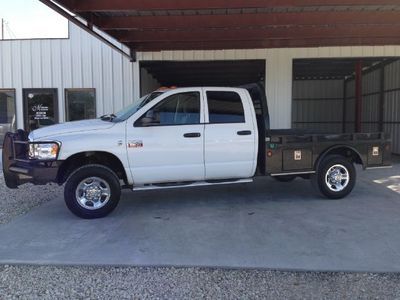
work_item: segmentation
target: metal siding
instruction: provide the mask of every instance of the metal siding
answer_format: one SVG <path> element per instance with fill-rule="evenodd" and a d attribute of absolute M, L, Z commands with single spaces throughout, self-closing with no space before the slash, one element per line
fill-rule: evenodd
<path fill-rule="evenodd" d="M 91 44 L 91 40 L 87 38 L 82 34 L 80 36 L 81 49 L 79 50 L 81 51 L 80 55 L 82 58 L 81 64 L 82 68 L 81 67 L 82 77 L 82 83 L 84 87 L 89 87 L 93 86 L 93 75 L 92 64 L 93 60 L 92 59 L 93 51 L 86 51 L 89 50 L 87 49 L 92 50 Z"/>
<path fill-rule="evenodd" d="M 332 132 L 342 132 L 343 96 L 343 80 L 297 80 L 293 82 L 293 128 L 312 129 L 317 131 Z M 306 122 L 304 123 L 295 123 L 297 122 Z"/>
<path fill-rule="evenodd" d="M 122 57 L 118 56 L 112 55 L 113 62 L 111 72 L 114 76 L 113 77 L 113 84 L 112 88 L 114 92 L 113 98 L 111 98 L 115 101 L 112 101 L 114 105 L 113 110 L 113 112 L 116 112 L 125 105 L 124 104 L 122 97 L 123 97 L 123 69 L 122 65 L 123 65 Z"/>
<path fill-rule="evenodd" d="M 363 94 L 367 94 L 372 93 L 379 92 L 380 88 L 380 72 L 379 70 L 375 70 L 375 71 L 367 73 L 368 74 L 363 74 L 362 82 Z"/>
<path fill-rule="evenodd" d="M 388 122 L 384 126 L 384 130 L 390 134 L 392 139 L 392 151 L 395 153 L 400 154 L 400 60 L 386 66 L 384 71 L 385 73 L 385 89 L 384 112 L 384 122 Z"/>
<path fill-rule="evenodd" d="M 40 40 L 33 40 L 31 46 L 30 60 L 31 65 L 31 69 L 29 70 L 31 74 L 31 78 L 32 88 L 49 88 L 49 86 L 45 85 L 42 84 L 42 61 L 43 55 L 41 52 L 41 45 L 42 41 Z M 25 72 L 29 71 L 28 70 L 28 69 L 23 66 Z"/>
<path fill-rule="evenodd" d="M 389 133 L 391 137 L 392 141 L 392 152 L 400 155 L 400 126 L 395 124 L 384 124 L 384 131 Z"/>
<path fill-rule="evenodd" d="M 12 68 L 10 63 L 12 59 L 11 43 L 6 43 L 0 53 L 1 55 L 1 61 L 4 69 L 3 73 L 1 77 L 2 79 L 1 83 L 6 89 L 6 87 L 11 88 L 12 86 Z"/>
<path fill-rule="evenodd" d="M 355 84 L 354 80 L 348 80 L 346 86 L 346 118 L 345 131 L 348 132 L 354 132 L 355 128 Z"/>
<path fill-rule="evenodd" d="M 362 92 L 363 96 L 362 101 L 362 128 L 361 128 L 363 132 L 375 132 L 379 131 L 379 103 L 380 97 L 379 93 L 380 89 L 380 70 L 376 70 L 363 75 L 362 81 Z"/>
<path fill-rule="evenodd" d="M 365 95 L 363 96 L 362 105 L 362 121 L 367 122 L 378 122 L 379 120 L 379 103 L 380 95 L 378 94 L 376 95 Z"/>
<path fill-rule="evenodd" d="M 400 61 L 397 61 L 385 67 L 385 90 L 400 88 Z"/>
<path fill-rule="evenodd" d="M 23 109 L 22 88 L 58 88 L 59 114 L 60 123 L 65 120 L 65 102 L 64 88 L 96 88 L 97 115 L 116 111 L 133 102 L 134 98 L 133 71 L 137 63 L 131 63 L 128 59 L 85 31 L 70 23 L 69 27 L 70 39 L 51 39 L 0 41 L 0 88 L 16 88 L 17 124 L 19 128 L 23 127 Z"/>
<path fill-rule="evenodd" d="M 44 40 L 41 44 L 41 54 L 42 52 L 41 58 L 42 56 L 41 65 L 41 85 L 53 88 L 52 75 L 52 66 L 51 45 L 51 41 L 49 40 Z"/>
<path fill-rule="evenodd" d="M 348 98 L 352 98 L 355 97 L 355 83 L 354 79 L 352 79 L 347 81 L 347 85 L 346 94 Z"/>
<path fill-rule="evenodd" d="M 387 92 L 385 95 L 385 103 L 384 116 L 384 120 L 388 122 L 400 122 L 400 90 L 396 90 L 396 91 Z"/>

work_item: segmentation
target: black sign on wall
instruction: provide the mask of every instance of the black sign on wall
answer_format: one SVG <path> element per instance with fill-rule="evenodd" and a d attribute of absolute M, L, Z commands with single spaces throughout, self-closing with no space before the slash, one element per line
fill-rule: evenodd
<path fill-rule="evenodd" d="M 24 103 L 24 118 L 25 130 L 30 131 L 43 127 L 51 125 L 58 123 L 58 106 L 57 89 L 23 89 Z"/>

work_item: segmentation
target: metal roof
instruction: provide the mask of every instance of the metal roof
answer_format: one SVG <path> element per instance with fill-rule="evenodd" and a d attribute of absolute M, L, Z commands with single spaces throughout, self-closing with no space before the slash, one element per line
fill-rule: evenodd
<path fill-rule="evenodd" d="M 231 49 L 293 47 L 338 46 L 363 45 L 400 45 L 400 0 L 233 0 L 227 1 L 221 0 L 95 0 L 40 0 L 60 12 L 59 5 L 88 22 L 86 26 L 89 31 L 95 26 L 135 51 Z"/>

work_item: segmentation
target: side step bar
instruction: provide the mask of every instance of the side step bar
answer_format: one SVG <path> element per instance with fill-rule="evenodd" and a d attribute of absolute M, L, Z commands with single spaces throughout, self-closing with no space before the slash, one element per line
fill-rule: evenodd
<path fill-rule="evenodd" d="M 170 189 L 180 188 L 193 187 L 208 186 L 215 185 L 223 185 L 234 184 L 249 183 L 253 182 L 253 179 L 249 178 L 251 179 L 243 179 L 224 181 L 209 181 L 211 182 L 203 181 L 195 182 L 187 184 L 183 183 L 179 184 L 159 185 L 149 185 L 133 187 L 132 191 L 144 191 L 149 190 Z"/>
<path fill-rule="evenodd" d="M 394 166 L 378 166 L 374 167 L 366 167 L 366 170 L 382 169 L 390 169 Z"/>

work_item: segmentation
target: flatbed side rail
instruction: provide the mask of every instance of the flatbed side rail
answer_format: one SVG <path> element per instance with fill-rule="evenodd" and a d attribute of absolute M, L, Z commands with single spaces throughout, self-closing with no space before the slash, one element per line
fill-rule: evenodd
<path fill-rule="evenodd" d="M 270 136 L 270 142 L 273 143 L 283 144 L 300 143 L 305 143 L 328 142 L 343 142 L 347 141 L 350 142 L 354 142 L 358 141 L 361 142 L 365 142 L 375 140 L 380 140 L 385 141 L 390 137 L 383 132 L 378 132 L 374 133 L 356 133 L 334 134 L 315 134 L 293 135 L 274 135 L 273 132 Z"/>

